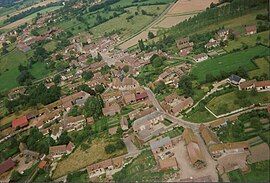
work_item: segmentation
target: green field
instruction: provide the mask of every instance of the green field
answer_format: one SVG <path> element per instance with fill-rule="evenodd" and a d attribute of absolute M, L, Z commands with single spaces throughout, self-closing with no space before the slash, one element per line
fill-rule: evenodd
<path fill-rule="evenodd" d="M 244 174 L 243 174 L 238 170 L 233 171 L 228 174 L 230 178 L 230 181 L 235 182 L 269 182 L 270 180 L 269 175 L 270 177 L 269 164 L 270 160 L 266 160 L 268 161 L 265 161 L 257 163 L 250 165 L 251 168 L 251 172 Z"/>
<path fill-rule="evenodd" d="M 89 182 L 89 179 L 88 174 L 86 169 L 85 171 L 81 171 L 75 172 L 68 174 L 67 178 L 67 182 Z"/>
<path fill-rule="evenodd" d="M 236 93 L 237 92 L 232 92 L 221 95 L 212 99 L 207 105 L 207 106 L 211 111 L 217 115 L 219 115 L 236 110 L 241 108 L 242 107 L 247 107 L 253 104 L 264 103 L 266 103 L 270 101 L 270 93 L 268 92 L 257 93 L 256 95 L 252 95 L 252 92 L 242 91 L 243 92 L 238 91 L 236 91 L 241 93 L 239 94 L 245 95 L 245 98 L 241 99 L 239 97 Z M 240 100 L 243 102 L 244 99 L 244 102 L 241 107 Z"/>
<path fill-rule="evenodd" d="M 134 34 L 138 32 L 147 25 L 151 23 L 155 18 L 156 16 L 160 14 L 165 10 L 167 6 L 165 5 L 152 5 L 150 6 L 143 6 L 138 9 L 137 7 L 132 7 L 125 9 L 129 12 L 123 14 L 118 17 L 112 19 L 91 29 L 95 36 L 102 36 L 106 32 L 108 33 L 114 30 L 115 31 L 121 31 L 120 36 L 121 36 L 123 40 Z M 143 10 L 149 13 L 154 15 L 152 16 L 146 15 L 142 15 L 141 11 Z M 126 19 L 130 16 L 135 16 L 129 20 Z M 135 15 L 135 12 L 138 12 L 138 15 Z"/>
<path fill-rule="evenodd" d="M 166 172 L 158 172 L 156 169 L 156 162 L 152 153 L 150 150 L 143 150 L 142 153 L 129 164 L 124 167 L 121 171 L 113 175 L 113 179 L 117 182 L 154 182 L 158 181 L 158 182 L 162 181 L 164 176 Z"/>
<path fill-rule="evenodd" d="M 183 119 L 196 123 L 202 123 L 212 121 L 216 119 L 209 111 L 204 108 L 204 106 L 198 106 L 194 108 L 189 112 L 189 113 L 185 115 Z"/>
<path fill-rule="evenodd" d="M 230 72 L 234 72 L 235 71 L 241 66 L 248 70 L 252 70 L 256 69 L 256 65 L 250 60 L 255 56 L 259 56 L 261 57 L 269 55 L 269 48 L 262 46 L 258 46 L 250 48 L 249 49 L 233 53 L 204 61 L 204 62 L 199 63 L 192 69 L 191 74 L 195 76 L 200 83 L 204 82 L 206 74 L 209 73 L 213 75 L 214 76 L 218 76 L 220 73 L 220 71 Z"/>
<path fill-rule="evenodd" d="M 47 43 L 43 46 L 47 51 L 54 51 L 56 49 L 57 43 L 56 41 L 51 41 Z"/>
<path fill-rule="evenodd" d="M 224 49 L 228 52 L 230 52 L 234 50 L 235 49 L 239 49 L 243 47 L 243 43 L 244 44 L 248 46 L 255 46 L 257 42 L 257 37 L 259 37 L 261 38 L 260 42 L 266 45 L 269 45 L 269 40 L 268 42 L 269 36 L 269 31 L 264 31 L 266 32 L 263 32 L 249 36 L 243 36 L 235 40 L 231 41 L 228 42 L 228 47 L 227 45 Z"/>
<path fill-rule="evenodd" d="M 270 75 L 270 61 L 269 59 L 270 57 L 265 57 L 267 58 L 260 58 L 255 60 L 255 63 L 258 67 L 258 69 L 250 71 L 249 73 L 249 77 L 252 78 L 256 77 L 256 76 L 258 77 L 264 74 L 266 74 L 268 77 L 269 79 Z"/>
<path fill-rule="evenodd" d="M 19 74 L 18 66 L 21 64 L 26 64 L 27 60 L 27 55 L 20 51 L 16 49 L 14 49 L 14 50 L 5 55 L 0 58 L 0 74 L 1 72 L 0 79 L 0 91 L 5 91 L 17 86 L 18 86 L 16 79 Z"/>
<path fill-rule="evenodd" d="M 18 67 L 20 64 L 25 65 L 27 64 L 27 60 L 31 57 L 32 53 L 32 51 L 28 52 L 29 53 L 24 53 L 15 48 L 16 49 L 12 50 L 8 53 L 0 58 L 0 82 L 1 80 L 0 87 L 0 91 L 6 91 L 18 86 L 19 85 L 15 79 L 19 76 L 19 72 Z M 49 74 L 49 72 L 45 67 L 45 63 L 35 63 L 30 70 L 30 72 L 35 78 L 36 79 L 40 79 Z"/>

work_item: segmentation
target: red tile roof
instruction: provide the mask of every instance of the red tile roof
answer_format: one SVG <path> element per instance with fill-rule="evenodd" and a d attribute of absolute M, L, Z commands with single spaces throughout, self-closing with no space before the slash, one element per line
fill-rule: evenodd
<path fill-rule="evenodd" d="M 1 174 L 11 169 L 16 165 L 11 158 L 10 158 L 6 160 L 0 164 L 0 174 Z"/>
<path fill-rule="evenodd" d="M 22 116 L 22 117 L 16 119 L 12 121 L 12 128 L 23 127 L 27 126 L 28 124 L 28 120 L 26 116 Z"/>

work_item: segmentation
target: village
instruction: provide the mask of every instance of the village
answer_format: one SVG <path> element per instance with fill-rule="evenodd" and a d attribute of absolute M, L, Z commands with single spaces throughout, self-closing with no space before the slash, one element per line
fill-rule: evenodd
<path fill-rule="evenodd" d="M 240 66 L 232 72 L 199 71 L 193 70 L 208 64 L 221 64 L 218 59 L 230 60 L 231 55 L 259 48 L 261 53 L 250 53 L 249 59 L 255 62 L 259 59 L 264 59 L 269 64 L 269 45 L 264 44 L 262 38 L 258 39 L 266 31 L 258 31 L 257 24 L 242 25 L 234 29 L 224 27 L 216 30 L 202 42 L 193 35 L 180 37 L 172 43 L 176 53 L 159 49 L 141 50 L 140 45 L 134 50 L 119 49 L 119 42 L 124 41 L 116 34 L 96 38 L 90 33 L 80 33 L 76 35 L 70 35 L 59 27 L 52 27 L 39 35 L 33 35 L 33 30 L 42 29 L 58 18 L 54 13 L 47 13 L 39 17 L 35 23 L 27 25 L 21 31 L 13 30 L 2 34 L 0 38 L 1 45 L 9 49 L 9 45 L 16 44 L 16 49 L 25 54 L 34 54 L 34 58 L 43 60 L 48 65 L 54 65 L 55 71 L 51 74 L 28 84 L 30 77 L 25 80 L 22 85 L 6 91 L 1 98 L 1 117 L 0 150 L 1 148 L 0 180 L 4 182 L 15 182 L 21 180 L 27 182 L 41 182 L 54 181 L 58 182 L 121 181 L 151 181 L 204 182 L 235 181 L 234 176 L 245 175 L 255 172 L 254 167 L 261 163 L 269 162 L 270 157 L 269 140 L 270 104 L 270 86 L 269 73 L 260 73 L 251 77 L 250 73 L 259 68 L 247 71 Z M 250 39 L 257 36 L 256 44 L 252 46 L 241 45 L 241 48 L 230 48 L 230 43 L 244 38 Z M 53 51 L 46 51 L 46 56 L 42 46 L 52 41 L 59 41 L 62 45 Z M 14 44 L 8 41 L 8 37 L 16 37 Z M 222 97 L 229 94 L 233 97 L 224 101 Z M 21 74 L 28 70 L 20 70 Z M 142 44 L 148 44 L 145 39 Z M 79 4 L 73 8 L 80 8 Z M 64 40 L 68 40 L 66 45 Z"/>

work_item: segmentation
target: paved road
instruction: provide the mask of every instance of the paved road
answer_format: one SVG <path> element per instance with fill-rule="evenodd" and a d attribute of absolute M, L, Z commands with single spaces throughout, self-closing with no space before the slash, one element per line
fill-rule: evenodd
<path fill-rule="evenodd" d="M 157 109 L 157 110 L 161 112 L 166 116 L 164 117 L 174 123 L 176 123 L 184 127 L 188 127 L 194 130 L 195 131 L 197 131 L 199 126 L 199 124 L 186 121 L 182 119 L 176 117 L 164 111 L 164 110 L 160 105 L 156 98 L 155 99 L 155 95 L 152 91 L 152 90 L 146 87 L 144 87 L 147 93 L 150 100 Z"/>

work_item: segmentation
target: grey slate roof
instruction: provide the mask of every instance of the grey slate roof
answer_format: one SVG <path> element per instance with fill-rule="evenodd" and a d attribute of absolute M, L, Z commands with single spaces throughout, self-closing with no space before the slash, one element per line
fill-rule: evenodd
<path fill-rule="evenodd" d="M 152 150 L 159 148 L 165 145 L 166 144 L 170 143 L 171 141 L 170 137 L 166 137 L 164 138 L 163 138 L 159 140 L 152 142 L 150 142 L 150 146 Z"/>

